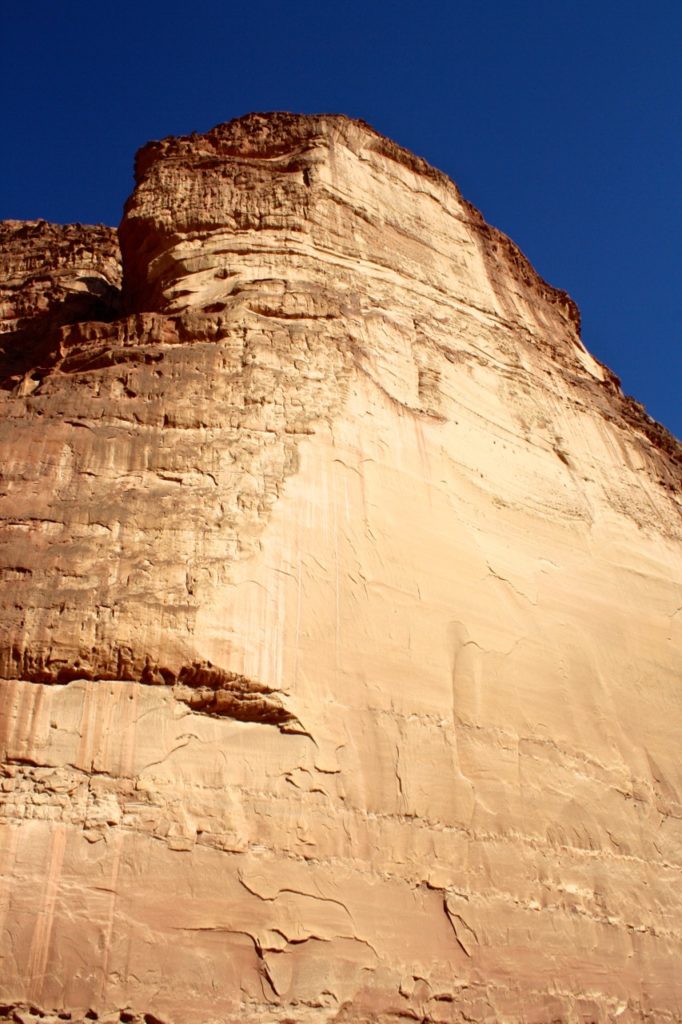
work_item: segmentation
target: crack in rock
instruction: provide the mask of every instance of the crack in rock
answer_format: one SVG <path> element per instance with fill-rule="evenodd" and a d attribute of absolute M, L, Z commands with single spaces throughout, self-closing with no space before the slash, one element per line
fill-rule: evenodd
<path fill-rule="evenodd" d="M 284 706 L 279 693 L 271 687 L 238 673 L 216 667 L 209 661 L 198 661 L 180 666 L 178 671 L 159 665 L 148 658 L 144 658 L 144 668 L 137 678 L 126 672 L 99 673 L 92 668 L 92 662 L 97 663 L 96 655 L 90 660 L 59 661 L 25 651 L 17 658 L 19 670 L 15 677 L 20 681 L 44 685 L 67 685 L 75 681 L 136 683 L 140 685 L 168 687 L 175 698 L 189 707 L 191 711 L 243 722 L 275 726 L 283 732 L 310 736 L 296 716 Z M 117 667 L 123 669 L 120 653 Z"/>

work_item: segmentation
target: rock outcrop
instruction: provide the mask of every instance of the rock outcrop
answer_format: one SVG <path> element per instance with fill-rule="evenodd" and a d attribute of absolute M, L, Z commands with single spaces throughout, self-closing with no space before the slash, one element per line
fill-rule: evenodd
<path fill-rule="evenodd" d="M 677 442 L 621 392 L 616 378 L 584 349 L 574 302 L 541 280 L 512 242 L 486 224 L 448 178 L 364 125 L 338 116 L 250 115 L 206 134 L 149 144 L 137 155 L 136 184 L 119 230 L 122 264 L 110 229 L 7 222 L 0 231 L 0 349 L 0 743 L 3 798 L 0 1019 L 156 1022 L 567 1022 L 682 1020 L 682 773 L 678 754 L 682 707 L 682 454 Z"/>
<path fill-rule="evenodd" d="M 6 387 L 23 381 L 23 391 L 34 389 L 42 372 L 54 364 L 56 354 L 53 347 L 60 326 L 93 320 L 111 320 L 120 313 L 121 270 L 119 246 L 115 230 L 104 226 L 57 225 L 44 222 L 5 221 L 0 223 L 0 372 L 0 385 Z"/>

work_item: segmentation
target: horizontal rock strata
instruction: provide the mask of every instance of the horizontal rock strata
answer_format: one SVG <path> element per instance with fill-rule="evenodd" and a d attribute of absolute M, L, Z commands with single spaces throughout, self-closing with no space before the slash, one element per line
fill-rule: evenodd
<path fill-rule="evenodd" d="M 380 1022 L 672 1022 L 682 1019 L 682 773 L 680 766 L 682 607 L 681 448 L 582 346 L 575 304 L 540 279 L 511 241 L 485 224 L 448 178 L 360 123 L 336 116 L 251 115 L 202 135 L 149 144 L 137 155 L 136 184 L 120 228 L 120 257 L 111 229 L 10 222 L 0 226 L 0 744 L 2 768 L 0 1019 L 144 1024 Z"/>

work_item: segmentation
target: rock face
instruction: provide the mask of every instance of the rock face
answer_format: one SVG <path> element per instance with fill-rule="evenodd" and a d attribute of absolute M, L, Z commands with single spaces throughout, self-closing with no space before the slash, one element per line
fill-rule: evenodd
<path fill-rule="evenodd" d="M 104 318 L 111 319 L 119 312 L 121 279 L 120 253 L 115 230 L 103 226 L 55 225 L 40 221 L 32 222 L 0 221 L 0 381 L 3 385 L 14 384 L 26 374 L 22 391 L 34 390 L 41 373 L 54 364 L 53 346 L 58 328 L 63 325 Z"/>
<path fill-rule="evenodd" d="M 682 771 L 680 765 L 682 609 L 681 449 L 583 348 L 573 301 L 541 281 L 510 240 L 488 226 L 446 177 L 357 121 L 278 114 L 249 116 L 201 135 L 149 144 L 137 155 L 137 183 L 120 227 L 123 285 L 110 229 L 7 222 L 0 235 L 3 389 L 0 393 L 0 746 L 2 753 L 2 1018 L 165 1022 L 582 1022 L 682 1020 Z"/>

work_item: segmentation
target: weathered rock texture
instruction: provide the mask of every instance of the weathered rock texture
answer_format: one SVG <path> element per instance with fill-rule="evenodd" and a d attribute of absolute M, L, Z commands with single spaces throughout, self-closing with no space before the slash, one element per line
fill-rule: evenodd
<path fill-rule="evenodd" d="M 111 319 L 120 311 L 121 268 L 119 247 L 114 229 L 102 226 L 56 225 L 44 222 L 0 221 L 0 387 L 24 378 L 23 391 L 34 390 L 42 373 L 54 364 L 56 354 L 53 349 L 59 326 L 92 320 Z"/>
<path fill-rule="evenodd" d="M 122 221 L 123 305 L 118 308 L 116 250 L 109 230 L 10 223 L 1 229 L 5 346 L 0 436 L 2 756 L 2 990 L 5 1019 L 89 1019 L 156 1022 L 586 1022 L 682 1020 L 681 585 L 680 448 L 582 347 L 574 303 L 540 280 L 513 243 L 486 224 L 446 177 L 357 121 L 278 114 L 243 118 L 206 134 L 148 145 L 137 157 L 137 184 Z"/>

